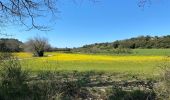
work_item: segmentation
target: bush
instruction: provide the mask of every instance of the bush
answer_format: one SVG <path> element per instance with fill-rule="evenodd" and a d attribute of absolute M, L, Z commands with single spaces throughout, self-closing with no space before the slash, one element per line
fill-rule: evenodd
<path fill-rule="evenodd" d="M 161 72 L 163 72 L 159 75 L 161 76 L 160 80 L 155 86 L 155 88 L 154 88 L 157 95 L 158 100 L 169 100 L 170 98 L 170 64 L 169 63 L 165 63 L 160 66 L 161 68 Z"/>
<path fill-rule="evenodd" d="M 28 73 L 25 71 L 21 70 L 21 66 L 19 62 L 15 57 L 9 56 L 4 56 L 6 57 L 5 60 L 1 60 L 0 69 L 1 67 L 0 78 L 0 98 L 3 100 L 11 100 L 12 97 L 13 100 L 24 99 L 25 99 L 29 97 L 28 94 L 29 96 L 29 89 L 27 84 L 28 80 L 29 76 L 28 78 Z"/>
<path fill-rule="evenodd" d="M 143 91 L 139 90 L 128 91 L 124 91 L 121 89 L 115 89 L 112 91 L 114 91 L 112 95 L 107 98 L 110 100 L 155 100 L 155 94 L 152 92 Z"/>
<path fill-rule="evenodd" d="M 132 50 L 128 48 L 120 48 L 122 47 L 115 49 L 114 48 L 113 53 L 118 54 L 131 54 L 132 52 Z"/>
<path fill-rule="evenodd" d="M 0 63 L 3 63 L 5 61 L 3 60 L 7 60 L 11 59 L 12 55 L 13 54 L 6 52 L 2 52 L 4 53 L 0 53 Z"/>
<path fill-rule="evenodd" d="M 112 94 L 108 96 L 108 100 L 155 100 L 155 94 L 153 90 L 148 90 L 144 89 L 144 90 L 137 89 L 125 90 L 124 88 L 117 84 L 115 84 L 112 89 L 111 93 Z"/>

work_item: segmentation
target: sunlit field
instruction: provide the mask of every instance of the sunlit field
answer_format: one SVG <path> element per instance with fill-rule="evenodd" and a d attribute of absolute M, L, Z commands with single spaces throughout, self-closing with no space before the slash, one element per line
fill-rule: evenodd
<path fill-rule="evenodd" d="M 138 50 L 139 53 L 135 55 L 101 55 L 97 54 L 93 55 L 89 54 L 71 54 L 65 53 L 49 52 L 45 54 L 47 56 L 39 58 L 37 57 L 32 57 L 32 54 L 30 53 L 17 53 L 13 54 L 15 55 L 19 58 L 23 68 L 25 69 L 29 69 L 29 70 L 34 72 L 39 71 L 71 71 L 75 70 L 80 71 L 89 71 L 110 72 L 122 73 L 135 74 L 140 74 L 152 76 L 152 75 L 156 75 L 160 72 L 158 72 L 159 68 L 159 65 L 168 61 L 170 61 L 170 58 L 167 56 L 163 54 L 164 50 L 160 50 L 162 51 L 162 53 L 155 51 L 158 53 L 152 54 L 151 50 L 145 50 L 147 51 Z M 166 53 L 169 50 L 165 50 Z M 143 51 L 145 54 L 142 55 Z M 149 54 L 150 51 L 150 56 Z"/>

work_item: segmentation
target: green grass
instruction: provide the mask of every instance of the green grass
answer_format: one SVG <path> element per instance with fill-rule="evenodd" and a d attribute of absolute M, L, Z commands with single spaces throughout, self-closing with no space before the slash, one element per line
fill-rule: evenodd
<path fill-rule="evenodd" d="M 158 61 L 150 60 L 147 61 L 148 58 L 147 57 L 155 56 L 165 58 L 170 54 L 170 49 L 136 49 L 132 51 L 136 53 L 133 54 L 125 55 L 109 55 L 110 56 L 120 56 L 120 57 L 124 56 L 128 58 L 129 59 L 128 57 L 134 56 L 137 57 L 136 59 L 138 59 L 138 55 L 140 59 L 140 57 L 143 56 L 145 57 L 146 61 L 134 61 L 134 59 L 127 61 L 119 60 L 121 61 L 111 61 L 97 60 L 77 61 L 71 60 L 72 58 L 68 61 L 65 61 L 63 58 L 57 58 L 61 60 L 48 60 L 49 57 L 37 58 L 37 57 L 29 59 L 25 59 L 21 60 L 21 63 L 24 69 L 29 69 L 29 70 L 34 72 L 41 71 L 73 71 L 75 70 L 83 72 L 86 71 L 96 71 L 110 73 L 123 73 L 134 74 L 138 74 L 142 75 L 147 76 L 159 75 L 159 65 L 163 64 L 164 63 L 168 61 L 162 60 Z M 49 52 L 45 54 L 48 55 L 52 55 L 55 57 L 57 57 L 58 53 L 54 52 Z M 72 55 L 67 57 L 70 57 L 76 54 L 70 54 Z M 107 57 L 108 55 L 103 55 L 104 56 L 102 57 Z M 98 56 L 98 54 L 95 54 L 94 56 L 96 55 Z M 85 55 L 83 54 L 78 54 L 81 55 Z M 101 57 L 102 55 L 99 55 Z M 84 54 L 87 55 L 89 54 Z M 89 55 L 92 56 L 93 56 L 93 55 Z"/>
<path fill-rule="evenodd" d="M 35 60 L 23 60 L 22 63 L 24 69 L 28 69 L 32 71 L 45 71 L 43 70 L 52 71 L 75 71 L 73 70 L 82 71 L 92 71 L 90 70 L 102 72 L 107 72 L 112 73 L 110 72 L 125 73 L 142 74 L 149 75 L 153 75 L 158 74 L 157 69 L 158 71 L 158 65 L 162 63 L 160 62 L 132 62 L 127 61 L 119 62 L 107 62 L 97 61 L 93 62 L 87 61 L 88 62 L 74 61 L 57 61 L 59 62 L 53 61 L 43 61 L 37 60 L 33 59 Z"/>
<path fill-rule="evenodd" d="M 116 56 L 125 55 L 133 55 L 142 56 L 140 55 L 145 56 L 143 55 L 148 56 L 154 56 L 152 55 L 157 56 L 170 56 L 170 49 L 132 49 L 132 53 L 128 54 L 116 54 L 112 52 L 103 53 L 93 54 L 94 55 L 99 55 L 97 54 L 104 55 L 118 55 Z"/>
<path fill-rule="evenodd" d="M 133 55 L 146 55 L 151 56 L 149 55 L 153 55 L 157 56 L 155 55 L 160 56 L 170 56 L 170 49 L 134 49 L 133 52 L 132 56 Z"/>

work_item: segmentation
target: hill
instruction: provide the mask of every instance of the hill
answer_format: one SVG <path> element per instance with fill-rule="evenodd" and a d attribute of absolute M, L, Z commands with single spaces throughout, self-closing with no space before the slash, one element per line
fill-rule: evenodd
<path fill-rule="evenodd" d="M 22 45 L 24 44 L 22 42 L 16 39 L 10 38 L 0 38 L 0 52 L 8 51 L 9 52 L 18 52 L 23 50 Z"/>
<path fill-rule="evenodd" d="M 107 52 L 114 51 L 115 53 L 115 49 L 119 49 L 124 50 L 121 52 L 124 52 L 125 50 L 126 48 L 126 53 L 127 52 L 131 52 L 127 49 L 163 49 L 170 48 L 170 35 L 164 36 L 159 36 L 161 37 L 155 36 L 151 36 L 147 35 L 149 36 L 140 36 L 128 39 L 121 40 L 117 40 L 113 42 L 101 43 L 97 43 L 88 45 L 84 45 L 83 47 L 78 48 L 74 48 L 73 51 L 76 52 L 91 52 L 89 53 L 98 52 Z M 124 48 L 125 48 L 125 49 L 121 49 Z"/>

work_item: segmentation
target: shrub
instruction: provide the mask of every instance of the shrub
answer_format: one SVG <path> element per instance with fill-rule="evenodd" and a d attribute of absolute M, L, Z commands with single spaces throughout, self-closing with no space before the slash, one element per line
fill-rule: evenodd
<path fill-rule="evenodd" d="M 18 60 L 14 57 L 10 56 L 5 56 L 7 57 L 3 60 L 1 60 L 0 69 L 1 67 L 0 78 L 0 98 L 6 100 L 11 100 L 11 97 L 13 100 L 24 99 L 28 98 L 29 90 L 27 83 L 29 77 L 28 76 L 28 72 L 21 70 L 21 66 Z"/>
<path fill-rule="evenodd" d="M 113 53 L 118 54 L 131 54 L 132 52 L 132 50 L 128 48 L 124 48 L 118 47 L 120 48 L 114 49 Z"/>
<path fill-rule="evenodd" d="M 0 53 L 0 63 L 3 63 L 5 59 L 6 60 L 11 59 L 12 55 L 13 54 L 6 52 L 2 52 L 4 53 Z"/>
<path fill-rule="evenodd" d="M 108 96 L 108 100 L 155 100 L 155 93 L 153 91 L 139 90 L 132 90 L 130 91 L 124 90 L 118 86 L 116 85 L 115 85 L 112 90 L 112 95 Z"/>
<path fill-rule="evenodd" d="M 161 68 L 161 72 L 163 72 L 159 75 L 161 76 L 160 80 L 155 86 L 155 88 L 154 88 L 157 95 L 158 100 L 169 100 L 170 98 L 170 64 L 169 63 L 165 63 L 160 66 Z"/>
<path fill-rule="evenodd" d="M 116 91 L 115 89 L 113 95 L 109 96 L 108 99 L 111 100 L 155 100 L 155 95 L 152 91 L 152 93 L 145 91 L 138 90 L 128 91 L 124 91 L 120 89 L 116 89 Z"/>

